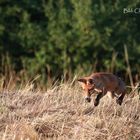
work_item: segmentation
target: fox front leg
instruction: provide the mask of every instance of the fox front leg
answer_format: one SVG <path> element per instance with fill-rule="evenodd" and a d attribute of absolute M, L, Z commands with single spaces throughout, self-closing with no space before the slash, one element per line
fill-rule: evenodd
<path fill-rule="evenodd" d="M 94 102 L 94 106 L 98 106 L 99 103 L 101 98 L 105 95 L 101 92 L 101 93 L 98 94 Z"/>
<path fill-rule="evenodd" d="M 103 88 L 104 89 L 99 91 L 94 103 L 94 106 L 97 106 L 99 103 L 101 98 L 106 94 L 106 90 Z"/>

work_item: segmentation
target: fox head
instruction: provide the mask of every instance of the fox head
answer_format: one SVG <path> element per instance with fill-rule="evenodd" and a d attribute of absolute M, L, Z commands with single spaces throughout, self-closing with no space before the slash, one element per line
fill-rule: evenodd
<path fill-rule="evenodd" d="M 85 89 L 85 99 L 88 103 L 89 102 L 91 101 L 91 95 L 94 89 L 94 84 L 92 79 L 90 78 L 89 78 L 85 77 L 87 78 L 82 78 L 78 79 L 79 84 L 80 84 L 83 89 L 84 91 Z"/>

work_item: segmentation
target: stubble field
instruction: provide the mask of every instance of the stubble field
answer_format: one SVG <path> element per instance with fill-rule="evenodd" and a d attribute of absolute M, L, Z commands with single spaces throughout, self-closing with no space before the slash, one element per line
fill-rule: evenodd
<path fill-rule="evenodd" d="M 130 95 L 125 96 L 122 106 L 116 104 L 115 100 L 110 101 L 106 96 L 101 100 L 99 106 L 94 107 L 93 102 L 95 97 L 93 96 L 91 103 L 85 103 L 83 97 L 83 92 L 80 87 L 76 84 L 74 85 L 70 83 L 63 83 L 58 86 L 53 87 L 44 92 L 39 89 L 34 90 L 32 83 L 25 86 L 16 90 L 6 88 L 1 90 L 0 97 L 0 140 L 47 140 L 51 139 L 66 140 L 123 140 L 140 140 L 140 105 L 139 94 L 137 89 L 135 90 L 135 94 L 132 98 Z"/>

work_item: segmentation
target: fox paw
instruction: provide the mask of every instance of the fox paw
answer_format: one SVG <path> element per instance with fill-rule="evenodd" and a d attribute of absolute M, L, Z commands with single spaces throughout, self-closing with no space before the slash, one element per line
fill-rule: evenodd
<path fill-rule="evenodd" d="M 98 106 L 99 102 L 97 101 L 95 101 L 94 104 L 94 106 Z"/>
<path fill-rule="evenodd" d="M 122 103 L 122 101 L 118 99 L 116 101 L 117 104 L 121 105 Z"/>

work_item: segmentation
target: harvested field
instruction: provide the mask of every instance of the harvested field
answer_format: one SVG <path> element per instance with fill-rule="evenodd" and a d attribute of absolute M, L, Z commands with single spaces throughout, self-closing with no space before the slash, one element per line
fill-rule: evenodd
<path fill-rule="evenodd" d="M 76 139 L 83 140 L 140 140 L 140 102 L 139 97 L 138 90 L 135 90 L 135 94 L 133 98 L 130 98 L 130 94 L 126 96 L 122 105 L 120 106 L 116 104 L 115 100 L 110 101 L 106 95 L 100 102 L 99 106 L 95 107 L 93 105 L 93 101 L 90 103 L 85 103 L 83 97 L 81 88 L 78 85 L 72 86 L 68 83 L 66 83 L 49 89 L 45 92 L 41 92 L 40 90 L 33 91 L 31 84 L 19 90 L 11 91 L 5 88 L 0 94 L 0 140 L 46 140 L 50 139 L 67 140 L 78 140 Z M 95 98 L 93 95 L 93 99 Z"/>

